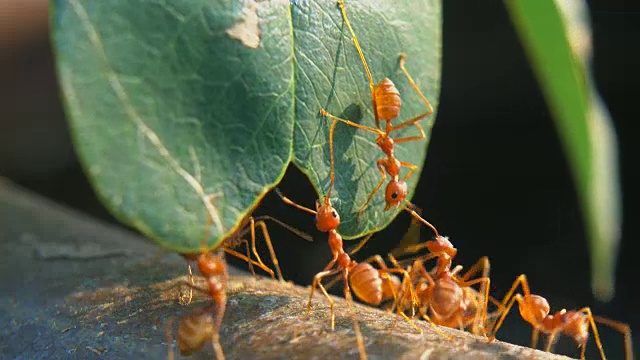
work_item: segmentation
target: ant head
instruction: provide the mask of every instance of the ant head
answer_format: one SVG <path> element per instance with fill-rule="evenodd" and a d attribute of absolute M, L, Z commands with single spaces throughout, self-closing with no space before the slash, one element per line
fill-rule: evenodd
<path fill-rule="evenodd" d="M 385 201 L 386 203 L 385 210 L 395 207 L 399 206 L 405 199 L 407 194 L 407 185 L 405 181 L 397 180 L 391 180 L 388 184 L 385 190 Z"/>
<path fill-rule="evenodd" d="M 452 244 L 447 237 L 443 236 L 437 236 L 435 240 L 430 240 L 426 242 L 426 246 L 429 251 L 435 255 L 440 257 L 445 254 L 452 258 L 457 254 L 457 250 Z"/>
<path fill-rule="evenodd" d="M 340 217 L 337 211 L 332 206 L 330 201 L 328 197 L 325 197 L 323 204 L 318 200 L 316 203 L 316 226 L 319 231 L 326 232 L 337 229 L 340 224 Z"/>
<path fill-rule="evenodd" d="M 523 319 L 531 324 L 535 327 L 542 323 L 543 319 L 544 319 L 548 316 L 550 311 L 550 307 L 547 300 L 543 297 L 538 295 L 533 294 L 531 295 L 527 295 L 523 297 L 523 301 L 518 301 L 520 314 Z"/>

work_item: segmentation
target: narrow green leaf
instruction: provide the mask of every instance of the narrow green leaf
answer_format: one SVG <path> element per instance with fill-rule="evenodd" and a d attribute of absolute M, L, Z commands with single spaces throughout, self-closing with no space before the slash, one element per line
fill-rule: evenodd
<path fill-rule="evenodd" d="M 596 90 L 590 70 L 591 50 L 591 36 L 586 4 L 580 1 L 567 2 L 506 0 L 506 4 L 529 56 L 554 118 L 556 126 L 568 157 L 584 213 L 591 252 L 592 276 L 592 287 L 595 295 L 602 300 L 610 299 L 614 293 L 615 266 L 619 243 L 621 222 L 621 211 L 617 162 L 617 143 L 610 117 Z"/>

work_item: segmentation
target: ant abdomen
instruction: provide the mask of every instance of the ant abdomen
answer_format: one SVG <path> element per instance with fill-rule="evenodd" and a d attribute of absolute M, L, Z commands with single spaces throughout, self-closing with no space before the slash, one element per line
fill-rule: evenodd
<path fill-rule="evenodd" d="M 211 313 L 207 311 L 202 311 L 185 317 L 180 320 L 177 335 L 177 345 L 180 352 L 183 356 L 188 356 L 202 348 L 206 341 L 210 340 L 216 330 L 214 324 L 214 319 Z"/>
<path fill-rule="evenodd" d="M 462 288 L 452 280 L 447 278 L 437 280 L 430 303 L 431 304 L 431 308 L 434 314 L 443 319 L 448 319 L 458 312 L 464 296 Z"/>
<path fill-rule="evenodd" d="M 364 302 L 375 306 L 379 305 L 383 299 L 382 280 L 380 277 L 378 270 L 368 263 L 359 263 L 351 270 L 350 279 L 351 287 L 357 297 Z"/>
<path fill-rule="evenodd" d="M 393 120 L 399 116 L 402 103 L 399 92 L 392 81 L 386 77 L 375 88 L 376 109 L 380 119 L 387 121 Z"/>

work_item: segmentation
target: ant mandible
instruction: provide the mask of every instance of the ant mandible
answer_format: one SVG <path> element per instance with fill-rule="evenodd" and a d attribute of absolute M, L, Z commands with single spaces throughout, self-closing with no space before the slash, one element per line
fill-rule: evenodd
<path fill-rule="evenodd" d="M 584 307 L 579 310 L 569 310 L 563 309 L 550 315 L 550 305 L 544 297 L 535 294 L 531 294 L 526 276 L 523 274 L 517 277 L 508 293 L 506 294 L 502 303 L 504 309 L 493 330 L 490 340 L 494 339 L 497 332 L 514 303 L 518 301 L 518 306 L 521 317 L 533 327 L 532 342 L 531 348 L 537 348 L 537 344 L 539 332 L 549 335 L 545 351 L 549 352 L 557 335 L 562 333 L 574 339 L 581 349 L 580 359 L 585 359 L 586 344 L 589 336 L 589 326 L 590 326 L 602 360 L 606 359 L 595 322 L 598 322 L 609 326 L 623 334 L 624 338 L 626 359 L 633 360 L 633 352 L 631 338 L 631 331 L 628 325 L 605 318 L 593 316 L 589 307 Z M 515 294 L 515 290 L 520 285 L 524 294 Z"/>
<path fill-rule="evenodd" d="M 377 168 L 382 177 L 372 192 L 368 195 L 367 199 L 358 211 L 358 219 L 387 178 L 387 174 L 391 178 L 385 190 L 385 210 L 402 205 L 407 195 L 407 180 L 419 167 L 411 163 L 398 160 L 394 154 L 394 147 L 396 143 L 401 143 L 421 140 L 427 137 L 419 122 L 433 113 L 432 106 L 417 86 L 405 67 L 406 54 L 402 53 L 400 57 L 399 65 L 411 85 L 421 98 L 427 107 L 427 111 L 411 119 L 395 125 L 390 124 L 392 120 L 396 119 L 399 115 L 402 103 L 399 92 L 392 81 L 386 77 L 375 87 L 372 76 L 354 31 L 347 16 L 344 1 L 337 1 L 363 65 L 369 81 L 372 99 L 372 104 L 376 128 L 363 125 L 331 115 L 325 109 L 320 109 L 320 114 L 334 120 L 330 131 L 332 132 L 337 121 L 373 133 L 377 135 L 376 143 L 386 156 L 376 161 Z M 411 125 L 415 125 L 421 135 L 404 137 L 395 139 L 390 136 L 392 133 Z M 401 180 L 399 176 L 402 166 L 410 169 Z M 380 129 L 380 119 L 386 122 L 384 131 Z M 333 150 L 333 138 L 330 132 L 330 146 Z"/>

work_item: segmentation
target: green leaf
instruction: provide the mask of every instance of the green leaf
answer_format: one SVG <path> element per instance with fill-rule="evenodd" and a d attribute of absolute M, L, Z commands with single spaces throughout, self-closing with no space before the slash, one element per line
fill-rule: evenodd
<path fill-rule="evenodd" d="M 261 10 L 262 48 L 251 49 L 225 33 L 243 16 L 241 5 L 210 1 L 168 2 L 123 0 L 105 2 L 101 1 L 61 0 L 54 3 L 52 20 L 59 72 L 75 142 L 88 174 L 106 205 L 124 221 L 134 226 L 164 246 L 183 253 L 200 250 L 207 219 L 207 195 L 215 195 L 211 212 L 216 224 L 208 246 L 214 246 L 238 225 L 239 221 L 281 177 L 290 158 L 293 130 L 293 89 L 290 47 L 291 37 L 287 3 L 274 4 Z"/>
<path fill-rule="evenodd" d="M 604 301 L 613 297 L 615 274 L 615 264 L 619 245 L 621 222 L 621 205 L 617 164 L 617 141 L 610 117 L 596 90 L 590 70 L 591 50 L 591 35 L 586 3 L 579 1 L 566 2 L 560 1 L 523 1 L 507 0 L 506 4 L 529 56 L 552 113 L 569 161 L 584 213 L 591 252 L 592 276 L 592 287 L 596 296 Z"/>
<path fill-rule="evenodd" d="M 320 107 L 344 116 L 346 108 L 362 111 L 362 121 L 372 125 L 369 90 L 360 64 L 335 1 L 271 1 L 267 2 L 219 0 L 162 1 L 116 0 L 107 2 L 83 0 L 52 0 L 52 30 L 58 70 L 75 145 L 86 171 L 103 202 L 119 219 L 137 228 L 166 248 L 181 252 L 193 252 L 215 246 L 236 229 L 267 192 L 280 181 L 288 163 L 294 158 L 321 195 L 327 190 L 329 150 L 326 142 L 328 127 L 318 115 Z M 408 118 L 425 110 L 397 67 L 399 52 L 408 53 L 407 67 L 435 107 L 440 82 L 440 6 L 437 0 L 422 0 L 424 12 L 413 11 L 418 4 L 408 1 L 347 2 L 347 8 L 377 80 L 387 76 L 396 82 L 405 100 L 403 115 Z M 355 223 L 355 212 L 377 181 L 375 137 L 341 126 L 336 131 L 338 207 L 345 222 L 340 230 L 351 236 L 372 231 L 392 219 L 392 210 L 382 216 L 381 193 L 375 199 L 360 225 Z M 422 141 L 397 149 L 398 157 L 421 166 L 428 141 Z M 213 219 L 209 239 L 204 236 L 208 215 Z M 420 174 L 416 172 L 409 183 L 411 194 Z"/>

